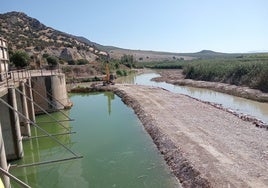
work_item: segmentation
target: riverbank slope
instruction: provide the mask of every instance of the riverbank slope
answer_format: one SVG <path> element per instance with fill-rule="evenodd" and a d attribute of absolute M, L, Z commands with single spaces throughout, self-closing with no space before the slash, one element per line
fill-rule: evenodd
<path fill-rule="evenodd" d="M 252 123 L 245 121 L 227 112 L 183 95 L 175 94 L 160 88 L 136 85 L 117 85 L 112 88 L 116 94 L 120 96 L 125 103 L 133 108 L 139 117 L 147 131 L 151 136 L 175 174 L 182 183 L 183 187 L 268 187 L 268 181 L 267 170 L 268 166 L 268 143 L 267 139 L 268 135 L 268 131 L 253 126 Z"/>
<path fill-rule="evenodd" d="M 200 81 L 188 79 L 184 79 L 185 76 L 182 74 L 182 70 L 163 70 L 159 71 L 160 76 L 162 77 L 155 78 L 152 80 L 159 82 L 165 82 L 176 85 L 185 85 L 194 87 L 210 89 L 216 91 L 229 94 L 232 95 L 249 99 L 261 102 L 268 102 L 268 93 L 264 93 L 260 91 L 255 89 L 251 89 L 247 87 L 232 85 L 224 83 L 216 82 Z"/>

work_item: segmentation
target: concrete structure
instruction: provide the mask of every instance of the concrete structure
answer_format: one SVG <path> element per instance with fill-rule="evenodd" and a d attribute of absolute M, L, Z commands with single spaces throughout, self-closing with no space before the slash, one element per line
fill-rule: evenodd
<path fill-rule="evenodd" d="M 4 80 L 6 76 L 6 74 L 4 73 L 8 72 L 8 65 L 9 59 L 8 52 L 7 41 L 1 37 L 0 38 L 0 81 Z"/>
<path fill-rule="evenodd" d="M 66 83 L 64 74 L 59 74 L 61 75 L 41 76 L 35 76 L 31 77 L 31 81 L 32 87 L 35 92 L 33 92 L 33 95 L 34 101 L 42 107 L 42 108 L 41 110 L 39 107 L 35 107 L 35 114 L 40 114 L 44 113 L 42 109 L 46 109 L 47 112 L 51 112 L 56 111 L 60 109 L 64 109 L 66 105 L 68 105 L 69 100 L 68 100 L 66 87 L 65 83 Z M 45 98 L 39 95 L 41 94 L 45 94 Z"/>
<path fill-rule="evenodd" d="M 8 79 L 11 84 L 1 87 L 0 85 L 0 121 L 2 128 L 3 139 L 6 146 L 6 154 L 7 160 L 13 160 L 22 158 L 23 156 L 22 138 L 26 138 L 31 136 L 30 126 L 30 122 L 35 122 L 35 114 L 39 114 L 57 111 L 66 108 L 69 104 L 69 100 L 67 94 L 65 79 L 65 75 L 60 73 L 50 72 L 49 70 L 50 76 L 47 74 L 39 75 L 35 73 L 31 76 L 12 80 Z M 31 75 L 29 72 L 23 75 Z M 12 74 L 15 78 L 19 77 Z M 5 80 L 2 84 L 6 84 Z"/>
<path fill-rule="evenodd" d="M 6 158 L 5 147 L 2 135 L 2 131 L 1 131 L 0 132 L 0 164 L 1 168 L 2 168 L 7 171 L 8 171 L 7 159 Z M 1 174 L 1 180 L 3 180 L 3 183 L 6 188 L 12 187 L 10 185 L 10 181 L 9 177 L 6 176 Z M 1 130 L 1 123 L 0 124 L 0 130 Z"/>
<path fill-rule="evenodd" d="M 22 72 L 10 72 L 11 78 L 5 79 L 0 83 L 0 147 L 0 167 L 5 170 L 6 170 L 7 161 L 12 160 L 16 160 L 22 158 L 24 154 L 23 149 L 23 138 L 31 137 L 30 125 L 35 122 L 35 113 L 46 113 L 66 108 L 69 104 L 69 100 L 67 94 L 65 79 L 65 75 L 57 71 L 43 71 L 42 73 L 35 71 L 26 71 Z M 1 176 L 1 171 L 0 176 L 6 187 L 9 187 L 9 179 L 4 175 Z"/>
<path fill-rule="evenodd" d="M 16 178 L 9 175 L 7 161 L 20 159 L 24 156 L 23 145 L 23 138 L 29 138 L 31 134 L 30 124 L 35 125 L 35 114 L 46 113 L 56 111 L 60 109 L 63 109 L 69 105 L 67 94 L 65 79 L 65 75 L 56 70 L 45 71 L 41 69 L 41 72 L 36 70 L 30 71 L 26 70 L 22 70 L 9 72 L 8 67 L 9 59 L 8 54 L 7 41 L 0 37 L 0 167 L 1 169 L 0 176 L 6 188 L 10 188 L 10 182 L 9 178 L 10 176 L 14 181 Z M 23 184 L 23 181 L 18 183 Z"/>

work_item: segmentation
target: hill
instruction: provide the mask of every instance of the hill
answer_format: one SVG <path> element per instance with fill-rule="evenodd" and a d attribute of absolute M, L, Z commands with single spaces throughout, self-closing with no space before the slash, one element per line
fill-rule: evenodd
<path fill-rule="evenodd" d="M 97 48 L 95 43 L 90 44 L 85 42 L 81 38 L 62 32 L 46 26 L 38 21 L 37 19 L 30 17 L 23 13 L 19 12 L 8 12 L 10 13 L 0 14 L 0 36 L 4 37 L 8 42 L 9 48 L 12 52 L 12 50 L 17 50 L 22 49 L 29 53 L 33 57 L 40 58 L 40 55 L 47 54 L 52 55 L 57 57 L 63 61 L 72 61 L 81 59 L 85 59 L 91 62 L 101 58 L 101 57 L 109 55 L 104 51 L 102 51 Z"/>
<path fill-rule="evenodd" d="M 46 26 L 36 19 L 32 18 L 21 12 L 8 12 L 10 13 L 0 14 L 0 36 L 4 37 L 8 41 L 10 50 L 15 50 L 22 49 L 29 53 L 32 59 L 40 59 L 43 54 L 48 54 L 57 57 L 64 62 L 75 61 L 82 59 L 85 59 L 89 62 L 93 62 L 102 58 L 110 57 L 113 59 L 119 59 L 125 54 L 133 56 L 134 61 L 139 62 L 158 62 L 182 60 L 202 59 L 225 58 L 242 56 L 246 54 L 232 54 L 216 52 L 209 50 L 205 50 L 195 53 L 179 53 L 138 50 L 125 49 L 112 46 L 105 46 L 89 40 L 81 36 L 76 36 L 60 31 L 54 29 L 50 27 Z"/>

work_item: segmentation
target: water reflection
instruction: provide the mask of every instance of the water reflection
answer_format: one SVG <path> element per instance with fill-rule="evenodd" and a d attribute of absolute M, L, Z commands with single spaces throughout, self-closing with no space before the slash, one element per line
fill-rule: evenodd
<path fill-rule="evenodd" d="M 64 125 L 71 128 L 77 134 L 57 136 L 57 138 L 69 148 L 79 154 L 83 155 L 82 159 L 67 161 L 63 163 L 58 163 L 22 168 L 16 168 L 11 171 L 15 176 L 21 179 L 33 187 L 77 187 L 81 188 L 96 187 L 152 187 L 156 188 L 164 187 L 168 188 L 175 187 L 179 187 L 177 180 L 171 173 L 149 135 L 145 131 L 142 125 L 131 108 L 127 107 L 118 96 L 108 92 L 109 93 L 100 93 L 71 95 L 71 99 L 74 105 L 70 111 L 70 115 L 76 121 L 68 122 L 64 122 Z M 65 149 L 55 143 L 49 138 L 39 138 L 24 142 L 25 157 L 15 163 L 24 164 L 67 158 L 70 157 L 70 153 L 66 152 Z M 42 128 L 46 129 L 49 133 L 60 133 L 66 129 L 51 123 L 49 124 L 43 124 Z M 47 115 L 37 117 L 37 121 L 47 122 L 51 120 Z M 33 134 L 42 135 L 44 134 L 32 127 Z M 55 113 L 53 115 L 62 120 L 59 114 Z M 14 187 L 20 187 L 14 183 Z"/>
<path fill-rule="evenodd" d="M 24 152 L 24 156 L 21 160 L 15 161 L 11 164 L 28 165 L 46 161 L 51 161 L 73 156 L 69 152 L 49 137 L 42 131 L 34 126 L 32 126 L 31 131 L 32 137 L 36 137 L 23 142 Z M 26 183 L 34 187 L 39 187 L 40 182 L 40 178 L 43 176 L 44 179 L 48 177 L 52 170 L 45 171 L 44 169 L 49 168 L 48 166 L 44 166 L 46 167 L 41 169 L 39 166 L 31 166 L 29 167 L 15 168 L 11 168 L 11 173 L 17 176 Z M 61 126 L 48 116 L 46 115 L 41 115 L 36 118 L 37 122 L 36 123 L 50 134 L 66 133 L 68 131 L 63 127 Z M 73 145 L 70 134 L 64 134 L 66 135 L 56 136 L 56 138 L 62 143 L 63 143 L 69 147 Z M 52 114 L 53 117 L 59 120 L 66 120 L 66 116 L 59 112 L 57 112 Z M 62 121 L 62 125 L 70 129 L 70 121 Z M 52 177 L 57 179 L 62 175 L 55 173 Z M 69 114 L 69 109 L 63 112 L 67 115 Z M 20 187 L 14 183 L 13 187 Z"/>
<path fill-rule="evenodd" d="M 115 97 L 114 93 L 110 92 L 105 92 L 104 95 L 105 96 L 107 97 L 107 101 L 108 111 L 109 115 L 111 115 L 112 110 L 111 103 L 112 105 L 111 101 L 114 100 Z"/>
<path fill-rule="evenodd" d="M 135 75 L 130 75 L 129 78 L 125 78 L 119 82 L 123 83 L 128 83 L 127 81 L 131 81 L 129 83 L 145 85 L 161 87 L 170 91 L 176 93 L 184 94 L 201 100 L 211 102 L 222 104 L 226 108 L 230 108 L 239 112 L 251 115 L 268 123 L 268 103 L 262 103 L 242 98 L 210 90 L 206 89 L 190 87 L 186 86 L 176 86 L 163 82 L 155 82 L 150 79 L 161 76 L 156 73 L 145 73 L 147 74 Z"/>

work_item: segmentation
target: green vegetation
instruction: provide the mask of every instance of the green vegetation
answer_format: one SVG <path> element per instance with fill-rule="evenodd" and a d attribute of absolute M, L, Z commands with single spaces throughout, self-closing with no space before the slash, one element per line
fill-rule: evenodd
<path fill-rule="evenodd" d="M 201 58 L 189 61 L 179 60 L 175 61 L 153 62 L 136 62 L 134 65 L 135 68 L 141 68 L 164 69 L 183 69 L 183 72 L 188 79 L 219 82 L 227 83 L 235 85 L 243 86 L 247 86 L 251 88 L 258 89 L 264 92 L 268 92 L 268 56 L 267 52 L 262 54 L 232 54 L 227 56 L 217 57 L 211 57 L 204 59 Z"/>
<path fill-rule="evenodd" d="M 77 61 L 77 65 L 84 65 L 89 63 L 89 61 L 85 59 L 80 59 L 78 60 Z"/>
<path fill-rule="evenodd" d="M 138 68 L 143 68 L 160 69 L 182 69 L 185 64 L 187 64 L 187 62 L 182 60 L 178 61 L 171 61 L 155 62 L 135 62 L 133 66 L 133 67 Z"/>
<path fill-rule="evenodd" d="M 133 55 L 127 55 L 125 54 L 121 57 L 120 62 L 122 64 L 123 64 L 128 67 L 131 68 L 133 67 L 134 61 Z"/>
<path fill-rule="evenodd" d="M 227 83 L 236 85 L 247 86 L 251 88 L 258 89 L 264 92 L 268 92 L 268 82 L 267 84 L 268 76 L 268 56 L 261 55 L 263 56 L 256 56 L 240 57 L 224 59 L 218 59 L 196 60 L 192 61 L 183 67 L 183 73 L 185 74 L 186 78 L 198 80 L 211 81 Z"/>
<path fill-rule="evenodd" d="M 20 51 L 15 51 L 12 55 L 11 54 L 10 61 L 16 66 L 14 67 L 21 68 L 28 66 L 30 62 L 30 58 L 28 54 L 26 52 L 22 51 L 18 50 Z"/>
<path fill-rule="evenodd" d="M 119 59 L 121 60 L 114 59 L 110 59 L 109 62 L 109 67 L 111 74 L 115 73 L 118 77 L 122 76 L 126 76 L 128 75 L 130 71 L 128 70 L 136 66 L 134 64 L 134 59 L 132 55 L 125 55 L 125 54 Z M 102 73 L 105 74 L 106 74 L 105 65 L 106 65 L 106 61 L 103 61 L 102 66 Z"/>
<path fill-rule="evenodd" d="M 85 65 L 89 63 L 89 61 L 85 59 L 80 59 L 78 60 L 70 60 L 67 62 L 69 66 L 70 65 Z"/>
<path fill-rule="evenodd" d="M 53 56 L 49 56 L 46 58 L 48 65 L 52 66 L 56 66 L 58 64 L 59 60 L 59 59 Z"/>
<path fill-rule="evenodd" d="M 117 70 L 116 73 L 117 76 L 127 76 L 128 74 L 126 70 Z"/>

